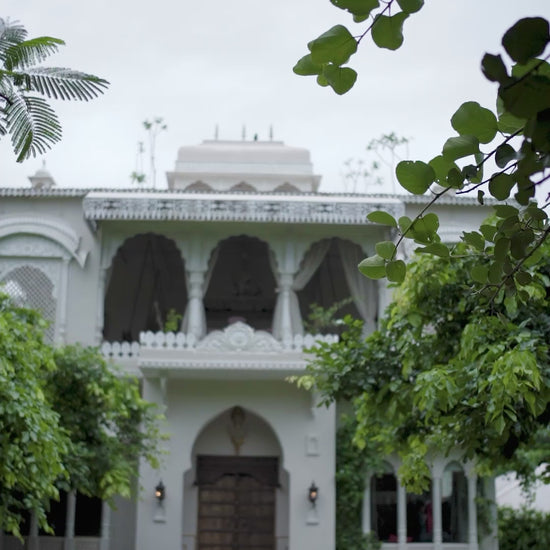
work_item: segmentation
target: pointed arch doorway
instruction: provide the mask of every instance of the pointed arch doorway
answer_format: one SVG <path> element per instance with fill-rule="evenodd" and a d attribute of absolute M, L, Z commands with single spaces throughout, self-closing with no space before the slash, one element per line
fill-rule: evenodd
<path fill-rule="evenodd" d="M 198 455 L 197 460 L 198 510 L 198 550 L 275 550 L 275 490 L 278 485 L 278 474 L 279 466 L 277 457 Z"/>

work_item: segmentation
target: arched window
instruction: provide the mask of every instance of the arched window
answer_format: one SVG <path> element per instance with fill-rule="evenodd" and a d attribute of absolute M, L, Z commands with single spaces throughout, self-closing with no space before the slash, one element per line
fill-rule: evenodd
<path fill-rule="evenodd" d="M 341 243 L 347 248 L 358 249 L 357 257 L 361 258 L 365 255 L 360 251 L 360 247 L 348 241 L 332 238 L 325 255 L 318 267 L 305 286 L 297 293 L 299 301 L 301 315 L 309 332 L 324 332 L 335 333 L 335 327 L 310 327 L 306 324 L 313 305 L 317 305 L 326 310 L 337 304 L 341 305 L 335 313 L 335 318 L 341 318 L 348 314 L 356 318 L 363 318 L 353 299 L 353 294 L 347 280 Z M 354 261 L 353 269 L 357 271 L 356 266 L 358 262 Z M 366 308 L 371 309 L 374 304 L 368 304 Z M 370 280 L 365 282 L 370 285 Z"/>
<path fill-rule="evenodd" d="M 8 272 L 2 280 L 3 285 L 0 289 L 11 297 L 17 305 L 37 310 L 50 324 L 45 333 L 45 338 L 47 342 L 53 342 L 55 331 L 56 309 L 56 302 L 52 292 L 54 288 L 50 279 L 38 268 L 28 265 L 23 265 Z"/>
<path fill-rule="evenodd" d="M 275 306 L 275 280 L 270 267 L 268 244 L 258 239 L 246 236 L 230 237 L 221 242 L 218 247 L 216 260 L 204 299 L 207 325 L 208 330 L 222 329 L 235 321 L 242 321 L 258 330 L 270 330 Z"/>
<path fill-rule="evenodd" d="M 167 321 L 173 320 L 177 331 L 187 300 L 184 265 L 179 251 L 173 241 L 160 235 L 144 234 L 128 239 L 119 249 L 113 260 L 110 279 L 105 298 L 104 317 L 104 337 L 106 341 L 137 341 L 141 331 L 160 331 L 165 329 Z"/>
<path fill-rule="evenodd" d="M 397 542 L 397 481 L 392 468 L 389 464 L 386 464 L 385 472 L 380 474 L 373 475 L 370 480 L 371 508 L 371 525 L 379 540 L 385 542 Z"/>
<path fill-rule="evenodd" d="M 456 462 L 451 462 L 446 467 L 443 474 L 442 483 L 442 532 L 443 542 L 447 542 L 460 543 L 467 542 L 468 534 L 468 488 L 467 479 L 460 464 Z"/>

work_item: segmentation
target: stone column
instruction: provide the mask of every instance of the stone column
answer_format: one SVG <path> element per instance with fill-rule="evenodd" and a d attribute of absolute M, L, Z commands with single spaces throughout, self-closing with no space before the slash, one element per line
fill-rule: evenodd
<path fill-rule="evenodd" d="M 439 475 L 432 478 L 432 502 L 433 524 L 433 545 L 434 550 L 442 550 L 442 479 Z"/>
<path fill-rule="evenodd" d="M 109 550 L 110 540 L 111 514 L 111 509 L 107 502 L 103 500 L 102 504 L 101 523 L 101 529 L 100 550 Z"/>
<path fill-rule="evenodd" d="M 101 345 L 103 338 L 104 312 L 106 287 L 107 272 L 108 268 L 101 266 L 99 272 L 97 295 L 96 316 L 96 325 L 95 342 L 97 346 Z"/>
<path fill-rule="evenodd" d="M 292 346 L 293 337 L 293 333 L 291 309 L 291 296 L 293 280 L 293 273 L 280 273 L 279 288 L 281 308 L 281 337 L 285 348 L 288 348 Z"/>
<path fill-rule="evenodd" d="M 476 496 L 477 492 L 477 475 L 473 469 L 467 472 L 468 488 L 468 550 L 478 550 L 477 514 Z"/>
<path fill-rule="evenodd" d="M 364 534 L 368 534 L 372 531 L 371 514 L 371 487 L 370 478 L 371 476 L 369 472 L 368 474 L 363 496 L 362 517 L 362 530 Z"/>
<path fill-rule="evenodd" d="M 197 340 L 204 336 L 204 320 L 203 287 L 205 275 L 205 271 L 200 271 L 195 270 L 191 271 L 187 271 L 187 277 L 189 286 L 188 291 L 188 334 L 193 334 Z"/>
<path fill-rule="evenodd" d="M 74 532 L 75 524 L 76 502 L 76 493 L 74 490 L 67 493 L 66 516 L 64 546 L 64 550 L 74 550 Z"/>
<path fill-rule="evenodd" d="M 407 511 L 406 492 L 399 479 L 398 481 L 397 492 L 397 515 L 398 537 L 398 550 L 406 550 L 407 544 Z"/>
<path fill-rule="evenodd" d="M 60 283 L 58 305 L 59 309 L 58 318 L 58 331 L 57 340 L 59 344 L 63 345 L 66 341 L 67 310 L 68 279 L 69 277 L 69 267 L 70 257 L 64 257 L 62 260 Z"/>

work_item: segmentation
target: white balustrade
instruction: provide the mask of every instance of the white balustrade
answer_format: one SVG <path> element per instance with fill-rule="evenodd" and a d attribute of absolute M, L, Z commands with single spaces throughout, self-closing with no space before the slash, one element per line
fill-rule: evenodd
<path fill-rule="evenodd" d="M 103 342 L 100 349 L 104 357 L 115 359 L 126 359 L 139 356 L 140 346 L 139 342 Z"/>
<path fill-rule="evenodd" d="M 140 349 L 175 350 L 187 350 L 196 349 L 198 342 L 196 336 L 192 333 L 156 332 L 148 331 L 146 332 L 141 332 L 139 342 L 104 342 L 101 346 L 101 352 L 105 357 L 115 359 L 126 359 L 138 357 L 140 354 Z M 325 335 L 319 334 L 314 335 L 310 334 L 297 334 L 291 337 L 287 335 L 283 340 L 282 344 L 284 349 L 292 351 L 302 351 L 313 347 L 317 344 L 323 342 L 330 344 L 338 341 L 338 335 L 330 334 Z"/>

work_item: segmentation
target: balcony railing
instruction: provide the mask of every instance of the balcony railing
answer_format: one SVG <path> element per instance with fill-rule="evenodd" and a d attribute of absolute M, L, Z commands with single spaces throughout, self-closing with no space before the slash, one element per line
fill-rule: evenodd
<path fill-rule="evenodd" d="M 224 331 L 216 331 L 199 340 L 192 334 L 168 332 L 141 332 L 139 342 L 102 342 L 101 351 L 105 357 L 115 360 L 126 360 L 139 357 L 141 350 L 166 350 L 175 351 L 216 349 L 216 343 L 226 341 L 230 351 L 241 351 L 245 352 L 249 349 L 268 352 L 283 351 L 302 352 L 322 342 L 330 344 L 338 341 L 338 336 L 333 334 L 322 335 L 318 334 L 295 335 L 282 341 L 275 340 L 269 333 L 261 331 L 255 331 L 243 323 L 228 326 Z"/>

